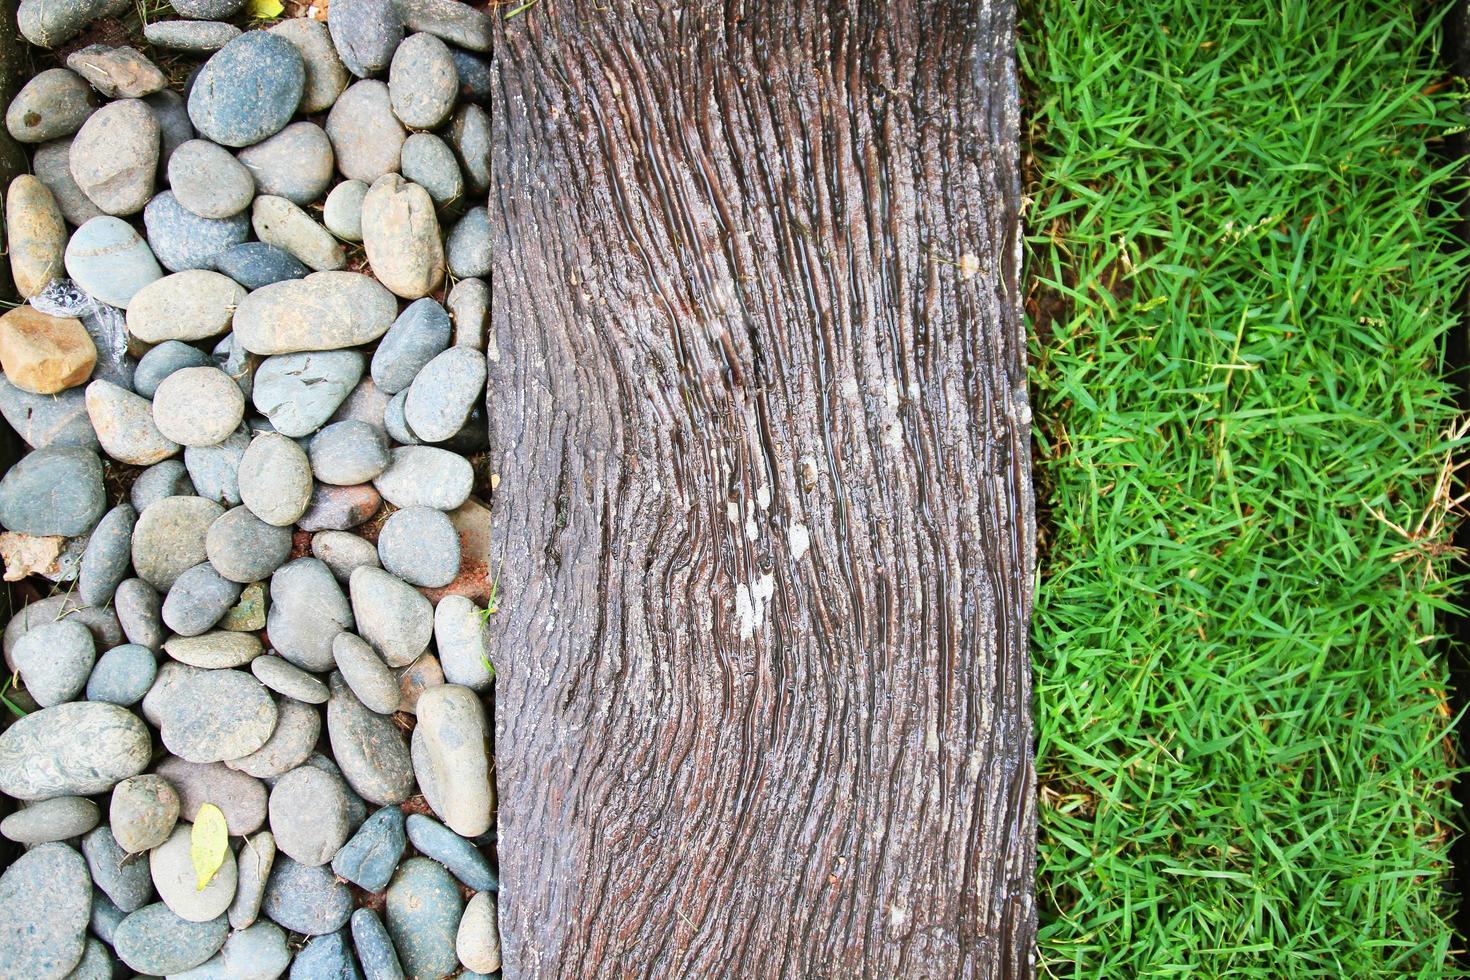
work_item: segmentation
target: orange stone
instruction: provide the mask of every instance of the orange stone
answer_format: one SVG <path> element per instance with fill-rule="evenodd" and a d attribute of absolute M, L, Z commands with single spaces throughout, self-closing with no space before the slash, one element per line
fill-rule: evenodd
<path fill-rule="evenodd" d="M 81 322 L 74 318 L 49 316 L 27 305 L 22 305 L 0 316 L 0 366 L 11 383 L 24 390 L 39 394 L 51 394 L 85 383 L 91 374 L 97 358 L 95 345 Z"/>

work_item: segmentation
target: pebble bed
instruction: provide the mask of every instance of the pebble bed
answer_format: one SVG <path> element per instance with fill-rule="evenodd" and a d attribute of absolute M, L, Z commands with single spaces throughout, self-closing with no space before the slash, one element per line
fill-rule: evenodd
<path fill-rule="evenodd" d="M 383 978 L 499 975 L 490 651 L 485 398 L 489 252 L 488 8 L 449 0 L 331 0 L 328 22 L 297 17 L 246 30 L 245 0 L 173 0 L 172 16 L 145 25 L 143 48 L 73 43 L 95 20 L 132 10 L 131 0 L 21 0 L 17 19 L 28 42 L 58 52 L 6 107 L 5 127 L 31 154 L 32 172 L 13 179 L 4 195 L 10 267 L 22 304 L 0 316 L 0 412 L 29 448 L 0 480 L 0 553 L 22 599 L 2 637 L 8 670 L 0 747 L 1 830 L 12 858 L 0 879 L 0 974 L 20 977 Z M 196 884 L 192 823 L 206 803 L 222 810 L 230 847 L 205 886 Z M 158 65 L 197 64 L 179 93 Z"/>

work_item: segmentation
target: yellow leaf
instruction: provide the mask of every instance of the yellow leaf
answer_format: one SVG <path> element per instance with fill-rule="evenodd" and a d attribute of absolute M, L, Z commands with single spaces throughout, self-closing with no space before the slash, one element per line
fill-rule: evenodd
<path fill-rule="evenodd" d="M 213 804 L 205 803 L 200 807 L 191 831 L 191 861 L 196 874 L 196 891 L 202 891 L 209 883 L 222 865 L 228 846 L 228 832 L 226 822 L 221 810 Z"/>
<path fill-rule="evenodd" d="M 283 7 L 279 0 L 250 0 L 249 11 L 252 18 L 257 19 L 272 19 L 279 16 L 283 11 Z"/>

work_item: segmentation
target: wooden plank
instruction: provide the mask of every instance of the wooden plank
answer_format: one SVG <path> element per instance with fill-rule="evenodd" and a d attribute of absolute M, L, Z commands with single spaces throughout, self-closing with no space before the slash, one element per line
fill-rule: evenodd
<path fill-rule="evenodd" d="M 498 487 L 492 540 L 504 597 L 491 626 L 499 663 L 496 701 L 502 932 L 508 977 L 1007 977 L 1031 973 L 1034 824 L 1027 637 L 1034 561 L 1024 334 L 1018 308 L 1018 160 L 1012 5 L 1007 2 L 543 2 L 497 26 L 492 103 L 490 425 Z"/>

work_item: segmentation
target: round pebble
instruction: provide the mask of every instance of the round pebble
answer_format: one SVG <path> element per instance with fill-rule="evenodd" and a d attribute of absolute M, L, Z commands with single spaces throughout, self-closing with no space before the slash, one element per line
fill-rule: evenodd
<path fill-rule="evenodd" d="M 297 955 L 292 965 L 291 980 L 345 980 L 358 977 L 357 966 L 353 959 L 353 951 L 347 940 L 344 929 L 312 939 Z"/>
<path fill-rule="evenodd" d="M 95 453 L 83 448 L 54 446 L 36 450 L 17 461 L 0 480 L 0 524 L 9 530 L 32 535 L 80 536 L 89 532 L 102 517 L 105 507 L 101 465 Z"/>
<path fill-rule="evenodd" d="M 74 72 L 64 68 L 51 68 L 42 71 L 29 80 L 14 97 L 7 109 L 5 119 L 6 128 L 12 137 L 21 143 L 39 143 L 75 134 L 96 110 L 93 93 L 87 82 Z"/>
<path fill-rule="evenodd" d="M 427 649 L 433 628 L 433 608 L 428 599 L 401 579 L 380 568 L 360 567 L 352 572 L 349 584 L 353 612 L 359 633 L 390 667 L 406 666 Z"/>
<path fill-rule="evenodd" d="M 396 710 L 400 700 L 397 680 L 375 651 L 363 640 L 352 633 L 342 632 L 333 641 L 333 653 L 337 669 L 363 706 L 380 714 L 390 714 Z"/>
<path fill-rule="evenodd" d="M 160 591 L 167 592 L 183 572 L 207 560 L 206 539 L 209 527 L 225 511 L 220 505 L 196 496 L 177 496 L 165 498 L 145 508 L 140 515 L 132 537 L 132 564 L 139 576 Z"/>
<path fill-rule="evenodd" d="M 207 138 L 224 146 L 241 147 L 252 145 L 280 131 L 293 117 L 304 93 L 305 67 L 294 45 L 265 31 L 250 31 L 228 42 L 204 64 L 192 86 L 188 100 L 189 115 L 196 129 Z"/>
<path fill-rule="evenodd" d="M 229 931 L 228 924 L 223 916 L 203 923 L 192 922 L 177 916 L 165 903 L 159 902 L 144 907 L 128 915 L 117 927 L 114 947 L 120 959 L 130 968 L 140 974 L 151 976 L 164 976 L 178 974 L 204 963 L 223 946 Z"/>
<path fill-rule="evenodd" d="M 163 89 L 146 96 L 144 100 L 159 122 L 161 132 L 160 160 L 165 172 L 174 152 L 182 145 L 196 137 L 182 95 L 169 89 Z"/>
<path fill-rule="evenodd" d="M 326 23 L 303 17 L 285 19 L 269 29 L 269 33 L 285 39 L 295 47 L 304 64 L 306 75 L 304 91 L 298 111 L 303 114 L 317 113 L 329 109 L 350 81 L 350 75 L 338 54 Z"/>
<path fill-rule="evenodd" d="M 450 318 L 444 307 L 431 298 L 426 297 L 409 304 L 388 329 L 373 356 L 371 364 L 371 377 L 377 387 L 388 394 L 394 394 L 407 389 L 421 369 L 449 346 L 451 331 Z"/>
<path fill-rule="evenodd" d="M 227 150 L 212 141 L 194 139 L 179 146 L 169 160 L 167 170 L 169 185 L 180 205 L 197 216 L 212 219 L 224 219 L 240 213 L 248 207 L 256 192 L 256 187 L 250 171 Z"/>
<path fill-rule="evenodd" d="M 352 910 L 352 897 L 348 887 L 337 880 L 328 867 L 304 865 L 283 854 L 277 854 L 267 883 L 261 909 L 269 919 L 287 930 L 309 936 L 321 936 L 335 931 L 346 924 Z"/>
<path fill-rule="evenodd" d="M 148 647 L 129 643 L 111 648 L 99 658 L 88 679 L 85 690 L 87 700 L 115 704 L 130 708 L 141 700 L 155 679 L 157 667 L 154 655 Z"/>
<path fill-rule="evenodd" d="M 185 448 L 184 457 L 190 480 L 198 495 L 224 506 L 231 507 L 239 505 L 238 472 L 239 463 L 250 442 L 250 432 L 242 425 L 221 442 L 210 446 L 193 446 Z"/>
<path fill-rule="evenodd" d="M 16 977 L 61 977 L 67 975 L 83 958 L 89 915 L 91 890 L 86 864 L 73 848 L 61 843 L 42 843 L 16 857 L 0 878 L 0 961 L 9 975 Z"/>
<path fill-rule="evenodd" d="M 130 224 L 108 213 L 88 220 L 74 232 L 66 248 L 64 262 L 68 275 L 91 296 L 112 306 L 127 309 L 133 296 L 144 286 L 162 277 L 163 273 L 149 245 Z"/>
<path fill-rule="evenodd" d="M 468 499 L 473 481 L 473 471 L 468 461 L 455 453 L 434 447 L 422 446 L 407 446 L 394 449 L 389 467 L 372 482 L 387 501 L 400 508 L 423 506 L 447 511 L 456 509 Z"/>
<path fill-rule="evenodd" d="M 402 968 L 387 930 L 376 913 L 367 907 L 354 911 L 351 922 L 353 939 L 358 957 L 367 973 L 374 978 L 403 977 Z"/>
<path fill-rule="evenodd" d="M 66 57 L 66 66 L 81 75 L 101 94 L 111 99 L 141 98 L 163 89 L 167 84 L 167 79 L 155 65 L 134 48 L 127 46 L 112 46 L 101 44 L 92 44 L 74 51 Z"/>
<path fill-rule="evenodd" d="M 85 834 L 96 826 L 100 818 L 100 812 L 96 804 L 84 798 L 65 796 L 33 803 L 18 810 L 0 821 L 0 836 L 27 846 L 65 840 Z"/>
<path fill-rule="evenodd" d="M 261 242 L 247 242 L 226 250 L 215 257 L 215 268 L 249 290 L 256 290 L 268 285 L 290 279 L 300 279 L 309 274 L 310 270 L 292 255 L 284 250 Z"/>
<path fill-rule="evenodd" d="M 355 534 L 343 531 L 327 530 L 316 533 L 312 539 L 312 552 L 314 556 L 324 562 L 339 581 L 348 581 L 354 569 L 362 566 L 381 567 L 376 548 L 374 544 Z"/>
<path fill-rule="evenodd" d="M 278 721 L 270 739 L 256 752 L 228 763 L 230 767 L 259 778 L 269 780 L 289 772 L 305 763 L 314 750 L 320 735 L 321 716 L 315 707 L 289 698 L 277 698 Z"/>
<path fill-rule="evenodd" d="M 331 643 L 337 633 L 354 625 L 352 610 L 338 583 L 324 564 L 313 558 L 300 558 L 285 564 L 272 577 L 268 629 L 276 652 L 303 670 L 323 671 L 333 666 Z"/>
<path fill-rule="evenodd" d="M 130 215 L 141 211 L 152 195 L 159 158 L 161 131 L 157 119 L 145 103 L 137 99 L 123 99 L 109 103 L 90 115 L 77 133 L 70 150 L 71 173 L 78 186 L 103 212 L 113 215 Z"/>
<path fill-rule="evenodd" d="M 387 885 L 402 855 L 406 843 L 405 816 L 398 806 L 385 806 L 367 818 L 354 834 L 338 851 L 332 860 L 331 866 L 335 874 L 372 893 L 381 892 Z"/>
<path fill-rule="evenodd" d="M 294 438 L 309 435 L 324 425 L 351 392 L 362 377 L 365 365 L 363 355 L 352 349 L 276 355 L 266 358 L 256 373 L 252 398 L 256 408 L 266 416 L 280 434 Z"/>
<path fill-rule="evenodd" d="M 486 376 L 486 359 L 480 352 L 467 347 L 455 346 L 438 355 L 420 370 L 409 387 L 404 406 L 405 420 L 414 433 L 425 442 L 441 442 L 451 438 L 462 429 L 472 410 L 484 396 Z"/>
<path fill-rule="evenodd" d="M 236 896 L 228 912 L 230 925 L 237 930 L 247 928 L 257 920 L 267 881 L 276 856 L 276 849 L 273 836 L 269 831 L 262 831 L 251 836 L 244 841 L 237 856 L 238 867 Z"/>
<path fill-rule="evenodd" d="M 330 111 L 325 128 L 332 143 L 339 170 L 346 178 L 371 183 L 384 175 L 396 172 L 399 168 L 401 152 L 407 133 L 392 109 L 388 86 L 380 81 L 367 80 L 354 83 L 339 98 Z"/>
<path fill-rule="evenodd" d="M 295 768 L 280 777 L 270 794 L 269 815 L 271 829 L 280 851 L 303 865 L 318 866 L 327 864 L 346 841 L 349 833 L 346 810 L 347 801 L 338 782 L 325 772 L 307 765 Z"/>
<path fill-rule="evenodd" d="M 242 666 L 250 663 L 263 653 L 263 646 L 260 640 L 253 635 L 222 630 L 191 636 L 174 636 L 165 641 L 164 649 L 168 656 L 178 662 L 189 666 L 210 670 Z"/>
<path fill-rule="evenodd" d="M 244 242 L 249 237 L 250 223 L 248 216 L 243 213 L 220 219 L 203 218 L 191 212 L 180 204 L 172 191 L 164 191 L 148 202 L 143 214 L 148 244 L 163 267 L 173 272 L 212 269 L 216 258 L 223 251 Z"/>
<path fill-rule="evenodd" d="M 488 113 L 480 106 L 473 104 L 464 104 L 457 109 L 448 130 L 448 141 L 455 151 L 461 163 L 467 188 L 475 195 L 485 194 L 490 184 L 490 126 Z"/>
<path fill-rule="evenodd" d="M 406 975 L 416 977 L 441 977 L 453 973 L 458 966 L 455 944 L 463 905 L 457 885 L 445 869 L 426 858 L 411 858 L 401 864 L 387 890 L 385 909 L 388 930 Z"/>
<path fill-rule="evenodd" d="M 406 827 L 408 839 L 420 853 L 444 865 L 448 871 L 468 887 L 482 891 L 499 889 L 498 878 L 488 861 L 471 840 L 461 836 L 430 817 L 420 814 L 412 814 L 407 818 Z"/>
<path fill-rule="evenodd" d="M 131 912 L 145 905 L 153 895 L 148 870 L 143 862 L 128 860 L 128 854 L 116 841 L 107 825 L 101 825 L 91 832 L 82 840 L 82 849 L 93 881 L 123 912 Z"/>
<path fill-rule="evenodd" d="M 160 383 L 172 374 L 185 368 L 207 366 L 213 363 L 209 355 L 191 345 L 175 340 L 166 340 L 144 354 L 138 363 L 134 377 L 134 391 L 143 397 L 153 399 Z"/>
<path fill-rule="evenodd" d="M 46 143 L 36 148 L 32 162 L 32 169 L 35 175 L 50 191 L 65 220 L 75 227 L 103 214 L 78 187 L 70 171 L 70 148 L 73 140 L 68 137 Z"/>
<path fill-rule="evenodd" d="M 309 507 L 298 521 L 298 529 L 308 532 L 326 530 L 343 530 L 356 527 L 371 519 L 379 510 L 382 498 L 371 484 L 352 487 L 336 487 L 319 483 L 314 489 Z"/>
<path fill-rule="evenodd" d="M 424 189 L 391 173 L 374 180 L 363 200 L 361 221 L 364 246 L 370 266 L 380 282 L 395 294 L 406 299 L 417 299 L 435 291 L 443 281 L 445 270 L 443 243 L 433 201 Z"/>
<path fill-rule="evenodd" d="M 112 792 L 109 814 L 109 823 L 116 843 L 126 852 L 138 854 L 158 846 L 168 839 L 176 824 L 180 813 L 180 800 L 178 794 L 166 779 L 156 774 L 144 774 L 121 781 Z"/>
<path fill-rule="evenodd" d="M 262 522 L 247 506 L 238 506 L 223 514 L 211 524 L 206 537 L 206 551 L 209 561 L 221 576 L 231 581 L 246 584 L 266 579 L 288 559 L 293 539 L 289 527 Z"/>
<path fill-rule="evenodd" d="M 473 896 L 467 904 L 457 932 L 456 951 L 459 961 L 466 969 L 485 974 L 494 973 L 501 968 L 501 956 L 496 895 L 482 891 Z"/>
<path fill-rule="evenodd" d="M 379 554 L 383 568 L 412 585 L 428 587 L 442 587 L 453 581 L 459 572 L 461 553 L 458 533 L 444 512 L 426 507 L 410 507 L 394 512 L 381 528 L 378 543 Z"/>
<path fill-rule="evenodd" d="M 134 465 L 149 466 L 179 452 L 179 445 L 166 437 L 157 429 L 150 401 L 112 382 L 99 379 L 90 383 L 86 389 L 85 398 L 88 414 L 103 451 L 114 460 Z"/>
<path fill-rule="evenodd" d="M 225 913 L 234 897 L 238 873 L 234 854 L 226 848 L 222 864 L 202 890 L 197 887 L 197 877 L 191 858 L 192 824 L 179 824 L 165 842 L 150 852 L 149 865 L 152 879 L 159 896 L 174 914 L 187 921 L 199 923 L 213 921 Z"/>
<path fill-rule="evenodd" d="M 414 786 L 413 768 L 408 744 L 391 717 L 373 712 L 361 704 L 342 679 L 334 675 L 327 716 L 328 733 L 333 754 L 346 780 L 353 790 L 366 801 L 380 805 L 401 803 L 412 794 Z"/>
<path fill-rule="evenodd" d="M 340 183 L 329 194 L 324 204 L 323 221 L 328 230 L 338 237 L 353 242 L 362 242 L 361 220 L 362 202 L 369 188 L 368 184 L 360 180 L 348 180 Z"/>
<path fill-rule="evenodd" d="M 44 290 L 51 281 L 65 275 L 64 254 L 67 232 L 61 212 L 50 190 L 37 178 L 23 173 L 11 182 L 5 201 L 5 223 L 8 236 L 10 267 L 16 289 L 22 298 L 29 298 Z"/>
<path fill-rule="evenodd" d="M 243 420 L 245 404 L 243 396 L 234 380 L 215 366 L 185 368 L 171 374 L 161 382 L 153 399 L 154 420 L 159 430 L 166 438 L 185 446 L 210 446 L 221 442 L 231 435 Z"/>
<path fill-rule="evenodd" d="M 220 763 L 198 764 L 169 756 L 157 764 L 154 770 L 174 787 L 180 797 L 180 818 L 192 822 L 205 802 L 215 804 L 224 814 L 228 832 L 232 837 L 251 834 L 260 829 L 266 820 L 267 797 L 266 789 L 259 779 L 231 769 Z"/>
<path fill-rule="evenodd" d="M 387 467 L 390 458 L 386 435 L 377 427 L 361 421 L 344 421 L 327 425 L 312 438 L 309 454 L 313 475 L 317 480 L 333 485 L 348 486 L 369 482 Z"/>
<path fill-rule="evenodd" d="M 182 637 L 195 637 L 211 629 L 239 599 L 241 588 L 239 584 L 222 578 L 212 565 L 206 562 L 192 567 L 181 574 L 170 589 L 163 602 L 162 613 L 164 624 Z"/>
<path fill-rule="evenodd" d="M 291 439 L 278 433 L 266 432 L 256 437 L 244 454 L 239 467 L 239 485 L 243 504 L 263 522 L 281 527 L 288 527 L 303 514 L 310 500 L 312 485 L 310 466 L 306 453 Z"/>
<path fill-rule="evenodd" d="M 138 474 L 129 495 L 132 506 L 139 514 L 149 506 L 169 496 L 194 496 L 195 491 L 184 462 L 177 459 L 166 459 L 146 468 Z"/>
<path fill-rule="evenodd" d="M 401 148 L 401 172 L 404 178 L 423 187 L 438 206 L 443 207 L 464 197 L 464 181 L 459 164 L 452 148 L 438 135 L 420 132 L 410 135 Z"/>
<path fill-rule="evenodd" d="M 171 5 L 180 16 L 197 20 L 217 20 L 232 17 L 246 7 L 246 0 L 171 0 Z"/>
<path fill-rule="evenodd" d="M 163 743 L 171 752 L 188 761 L 203 763 L 241 758 L 261 747 L 273 732 L 277 719 L 276 705 L 264 688 L 253 676 L 234 670 L 207 670 L 183 679 L 176 695 L 168 699 L 161 708 L 160 732 Z"/>
<path fill-rule="evenodd" d="M 111 600 L 117 588 L 129 571 L 132 533 L 136 523 L 137 513 L 131 505 L 124 503 L 107 512 L 99 522 L 88 541 L 80 562 L 78 577 L 78 593 L 84 603 L 93 606 L 102 606 Z"/>
<path fill-rule="evenodd" d="M 256 198 L 251 211 L 251 222 L 257 236 L 261 241 L 284 250 L 313 270 L 320 271 L 339 270 L 345 263 L 345 251 L 329 232 L 300 207 L 283 197 L 263 195 Z"/>
<path fill-rule="evenodd" d="M 143 25 L 143 34 L 148 43 L 160 48 L 190 52 L 206 53 L 219 51 L 231 41 L 241 36 L 240 29 L 231 24 L 214 21 L 193 22 L 178 20 L 156 21 Z"/>
<path fill-rule="evenodd" d="M 347 69 L 360 78 L 365 78 L 383 71 L 390 65 L 394 52 L 404 38 L 403 24 L 392 0 L 336 0 L 337 6 L 327 21 L 333 43 Z"/>
<path fill-rule="evenodd" d="M 462 685 L 483 692 L 489 688 L 493 675 L 487 665 L 489 661 L 489 643 L 486 615 L 470 598 L 458 595 L 445 595 L 435 607 L 435 643 L 446 678 L 450 683 Z"/>
<path fill-rule="evenodd" d="M 323 129 L 312 122 L 301 121 L 288 125 L 280 132 L 259 143 L 241 150 L 237 155 L 238 161 L 249 171 L 258 194 L 277 196 L 303 207 L 316 201 L 330 185 L 334 172 L 334 159 L 331 143 Z"/>
<path fill-rule="evenodd" d="M 140 578 L 133 578 L 122 581 L 114 596 L 117 618 L 128 641 L 149 650 L 155 650 L 161 647 L 165 634 L 161 616 L 162 597 L 152 585 Z M 132 687 L 125 688 L 109 683 L 106 689 L 115 693 L 115 697 L 126 696 L 120 693 L 125 690 L 131 691 Z M 96 698 L 95 700 L 112 700 L 112 698 Z"/>
<path fill-rule="evenodd" d="M 371 343 L 385 333 L 397 315 L 397 304 L 392 293 L 375 280 L 359 273 L 335 271 L 314 273 L 302 279 L 274 283 L 251 292 L 236 309 L 233 323 L 236 339 L 246 350 L 263 355 L 336 350 Z"/>
<path fill-rule="evenodd" d="M 458 74 L 448 46 L 439 38 L 427 33 L 416 33 L 404 39 L 393 54 L 389 74 L 390 100 L 395 113 L 405 126 L 411 129 L 433 129 L 445 121 L 453 110 L 459 89 Z"/>
<path fill-rule="evenodd" d="M 489 829 L 495 801 L 488 746 L 489 732 L 483 705 L 473 690 L 458 685 L 446 684 L 422 692 L 416 707 L 417 722 L 412 737 L 413 765 L 420 789 L 434 811 L 450 829 L 465 837 L 476 837 Z"/>
<path fill-rule="evenodd" d="M 490 271 L 490 240 L 491 230 L 487 207 L 476 207 L 467 211 L 450 231 L 446 241 L 446 255 L 450 272 L 459 279 L 488 276 Z"/>
<path fill-rule="evenodd" d="M 11 653 L 11 661 L 19 672 L 26 690 L 41 708 L 48 707 L 72 700 L 85 686 L 95 662 L 95 644 L 91 633 L 86 626 L 74 619 L 63 619 L 33 627 L 16 643 Z"/>

